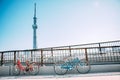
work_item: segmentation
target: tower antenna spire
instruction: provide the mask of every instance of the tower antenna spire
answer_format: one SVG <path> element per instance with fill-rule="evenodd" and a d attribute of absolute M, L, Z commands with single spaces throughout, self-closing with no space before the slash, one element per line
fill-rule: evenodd
<path fill-rule="evenodd" d="M 34 3 L 34 17 L 36 17 L 36 3 Z"/>

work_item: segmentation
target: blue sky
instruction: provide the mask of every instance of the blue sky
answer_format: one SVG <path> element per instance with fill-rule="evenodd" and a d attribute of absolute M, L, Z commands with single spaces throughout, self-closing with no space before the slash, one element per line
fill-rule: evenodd
<path fill-rule="evenodd" d="M 107 41 L 118 40 L 120 39 L 120 0 L 0 0 L 0 51 L 6 50 L 27 49 L 31 49 L 33 44 L 33 28 L 32 30 L 33 18 L 34 4 L 36 1 L 37 7 L 37 23 L 38 27 L 37 32 L 37 42 L 38 48 L 49 47 L 58 46 L 62 46 L 79 44 L 95 42 Z"/>

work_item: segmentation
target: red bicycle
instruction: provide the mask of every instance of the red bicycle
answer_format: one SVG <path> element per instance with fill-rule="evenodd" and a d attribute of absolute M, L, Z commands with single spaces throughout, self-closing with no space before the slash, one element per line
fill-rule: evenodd
<path fill-rule="evenodd" d="M 38 74 L 39 70 L 39 65 L 37 63 L 33 62 L 26 61 L 25 63 L 26 65 L 25 67 L 22 63 L 21 65 L 21 62 L 18 58 L 17 63 L 13 68 L 13 74 L 15 75 L 19 75 L 23 73 L 24 74 L 30 74 L 34 75 Z"/>

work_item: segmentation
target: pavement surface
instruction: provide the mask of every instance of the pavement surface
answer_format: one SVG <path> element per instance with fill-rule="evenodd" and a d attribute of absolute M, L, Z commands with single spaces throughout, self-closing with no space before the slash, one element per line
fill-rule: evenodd
<path fill-rule="evenodd" d="M 12 80 L 37 80 L 35 79 L 44 80 L 120 80 L 120 72 L 106 72 L 104 73 L 95 73 L 81 74 L 73 74 L 59 75 L 37 75 L 33 76 L 29 75 L 15 76 L 0 76 L 0 80 L 9 80 L 7 79 Z"/>

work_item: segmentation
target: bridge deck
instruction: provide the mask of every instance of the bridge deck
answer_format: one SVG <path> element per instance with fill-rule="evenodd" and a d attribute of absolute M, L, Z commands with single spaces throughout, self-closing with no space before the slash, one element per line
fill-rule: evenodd
<path fill-rule="evenodd" d="M 45 80 L 120 80 L 120 72 L 111 72 L 107 73 L 97 73 L 83 74 L 69 74 L 60 76 L 56 75 L 44 75 L 30 76 L 8 76 L 0 77 L 0 80 L 4 80 L 8 79 L 15 80 L 13 79 L 17 80 L 15 79 L 20 80 L 18 79 L 22 80 L 21 79 L 27 80 L 30 79 L 28 80 L 32 79 L 31 80 L 35 79 L 36 80 L 36 79 Z"/>

